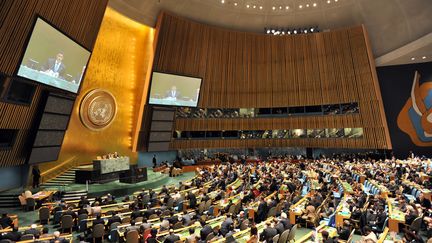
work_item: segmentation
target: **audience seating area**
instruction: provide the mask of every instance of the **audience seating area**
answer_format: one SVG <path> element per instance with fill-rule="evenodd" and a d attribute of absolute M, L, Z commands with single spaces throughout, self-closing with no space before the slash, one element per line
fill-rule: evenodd
<path fill-rule="evenodd" d="M 353 242 L 354 237 L 360 238 L 360 242 L 409 241 L 420 242 L 431 237 L 432 227 L 430 192 L 431 165 L 429 161 L 414 160 L 406 161 L 383 161 L 373 162 L 365 160 L 346 161 L 334 159 L 310 160 L 288 160 L 283 161 L 244 163 L 225 163 L 197 168 L 195 177 L 178 184 L 155 189 L 141 190 L 116 200 L 112 195 L 69 201 L 52 201 L 51 192 L 40 192 L 39 195 L 50 195 L 37 204 L 39 216 L 39 224 L 18 227 L 18 219 L 4 213 L 2 219 L 1 242 L 17 241 L 22 242 L 65 242 L 73 240 L 84 242 L 267 242 L 326 242 L 331 239 L 340 242 Z M 56 232 L 48 234 L 50 226 L 56 227 Z M 27 191 L 27 198 L 33 197 Z"/>

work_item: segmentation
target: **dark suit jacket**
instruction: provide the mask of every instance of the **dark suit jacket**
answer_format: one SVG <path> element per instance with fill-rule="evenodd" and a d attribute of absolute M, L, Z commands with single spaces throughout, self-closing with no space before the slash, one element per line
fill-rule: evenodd
<path fill-rule="evenodd" d="M 15 241 L 19 241 L 22 235 L 19 231 L 11 231 L 13 232 L 9 232 L 1 237 L 1 239 L 8 239 L 15 242 Z"/>
<path fill-rule="evenodd" d="M 111 217 L 108 221 L 108 226 L 109 226 L 113 223 L 117 222 L 121 223 L 121 219 L 120 217 L 116 215 L 116 216 Z"/>
<path fill-rule="evenodd" d="M 105 221 L 101 218 L 102 219 L 96 219 L 93 221 L 93 225 L 95 225 L 100 224 L 105 225 Z"/>
<path fill-rule="evenodd" d="M 262 222 L 260 221 L 264 220 L 268 210 L 267 209 L 267 204 L 265 202 L 261 202 L 258 207 L 257 212 L 257 223 Z"/>
<path fill-rule="evenodd" d="M 142 212 L 138 210 L 134 211 L 131 213 L 131 218 L 135 219 L 136 218 L 142 216 Z"/>
<path fill-rule="evenodd" d="M 157 238 L 147 238 L 146 241 L 148 243 L 157 243 L 159 242 L 155 239 Z"/>
<path fill-rule="evenodd" d="M 51 71 L 55 72 L 55 65 L 56 59 L 54 58 L 49 58 L 47 62 L 44 67 L 44 71 L 51 70 Z M 59 76 L 63 76 L 64 74 L 65 68 L 66 68 L 62 61 L 61 62 L 57 71 L 58 74 L 59 72 Z"/>
<path fill-rule="evenodd" d="M 178 98 L 180 97 L 180 93 L 177 89 L 174 95 L 171 90 L 170 90 L 166 92 L 166 96 L 164 97 L 169 98 Z"/>
<path fill-rule="evenodd" d="M 202 239 L 204 239 L 205 240 L 208 235 L 212 232 L 213 232 L 213 230 L 209 225 L 205 225 L 201 230 L 200 232 L 201 238 Z"/>
<path fill-rule="evenodd" d="M 178 235 L 173 234 L 169 234 L 165 239 L 164 243 L 173 243 L 181 239 L 180 238 Z"/>
<path fill-rule="evenodd" d="M 0 218 L 0 225 L 4 228 L 9 227 L 7 226 L 12 226 L 13 222 L 11 218 L 9 217 L 5 217 L 3 218 L 4 217 Z"/>
<path fill-rule="evenodd" d="M 290 223 L 289 219 L 282 219 L 281 222 L 284 226 L 285 231 L 286 229 L 290 229 L 292 228 L 292 224 Z"/>
<path fill-rule="evenodd" d="M 263 233 L 261 234 L 260 241 L 272 242 L 272 238 L 278 234 L 278 232 L 275 228 L 267 227 L 268 228 L 264 229 Z"/>
<path fill-rule="evenodd" d="M 346 240 L 344 241 L 348 240 L 350 234 L 350 230 L 349 229 L 344 227 L 345 228 L 343 228 L 339 231 L 338 232 L 339 237 L 337 237 L 341 240 Z"/>
<path fill-rule="evenodd" d="M 228 218 L 221 224 L 220 231 L 224 237 L 229 231 L 230 226 L 233 224 L 233 220 L 230 218 Z"/>
<path fill-rule="evenodd" d="M 195 208 L 197 204 L 197 200 L 195 195 L 192 193 L 190 193 L 188 197 L 189 197 L 189 200 L 190 208 Z"/>
<path fill-rule="evenodd" d="M 73 216 L 72 217 L 73 219 L 77 218 L 77 216 L 73 211 L 69 210 L 68 210 L 64 212 L 63 212 L 62 216 L 67 215 Z"/>
<path fill-rule="evenodd" d="M 166 218 L 169 222 L 169 223 L 173 225 L 177 223 L 178 221 L 178 216 L 174 216 L 176 215 L 173 216 L 168 218 Z"/>
<path fill-rule="evenodd" d="M 29 234 L 31 234 L 35 236 L 36 237 L 38 237 L 40 235 L 40 231 L 36 229 L 27 229 L 29 230 L 25 230 L 24 235 Z"/>
<path fill-rule="evenodd" d="M 281 222 L 279 222 L 275 227 L 278 233 L 278 234 L 282 234 L 283 232 L 284 230 L 285 232 L 285 227 L 283 223 Z"/>
<path fill-rule="evenodd" d="M 85 200 L 80 200 L 78 204 L 78 207 L 82 207 L 84 205 L 90 205 L 90 203 L 88 199 L 83 199 Z"/>

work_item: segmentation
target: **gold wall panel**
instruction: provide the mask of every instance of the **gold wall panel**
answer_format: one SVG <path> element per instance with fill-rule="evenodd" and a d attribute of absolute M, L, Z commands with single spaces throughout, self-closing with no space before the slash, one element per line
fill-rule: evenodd
<path fill-rule="evenodd" d="M 136 163 L 137 153 L 132 152 L 132 135 L 134 134 L 144 86 L 148 86 L 146 82 L 147 68 L 153 46 L 154 30 L 151 28 L 133 21 L 129 19 L 110 8 L 107 8 L 96 42 L 84 81 L 81 88 L 80 94 L 77 98 L 58 161 L 41 165 L 42 170 L 47 174 L 58 166 L 63 170 L 76 165 L 89 163 L 98 155 L 117 152 L 121 155 L 130 156 L 131 162 Z M 106 90 L 114 96 L 117 102 L 117 113 L 112 123 L 102 131 L 93 131 L 85 127 L 82 123 L 79 116 L 79 106 L 86 93 L 96 88 Z"/>

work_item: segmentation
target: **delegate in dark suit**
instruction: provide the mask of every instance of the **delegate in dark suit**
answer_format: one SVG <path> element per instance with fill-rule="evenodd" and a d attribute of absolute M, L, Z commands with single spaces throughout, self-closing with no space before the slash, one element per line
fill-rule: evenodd
<path fill-rule="evenodd" d="M 58 53 L 56 56 L 56 58 L 49 58 L 43 67 L 43 71 L 50 71 L 54 73 L 57 73 L 59 77 L 63 77 L 65 70 L 66 66 L 64 65 L 62 61 L 63 59 L 63 55 L 62 53 Z"/>
<path fill-rule="evenodd" d="M 172 86 L 170 90 L 166 92 L 165 98 L 174 98 L 176 99 L 180 97 L 180 93 L 181 92 L 177 91 L 176 86 Z"/>
<path fill-rule="evenodd" d="M 264 220 L 267 213 L 267 206 L 266 202 L 262 200 L 259 205 L 258 208 L 257 212 L 256 223 L 260 223 L 263 219 Z"/>
<path fill-rule="evenodd" d="M 6 241 L 6 239 L 10 240 L 14 242 L 19 241 L 22 235 L 23 234 L 16 229 L 15 229 L 11 232 L 9 232 L 4 235 L 0 235 L 0 239 L 5 239 Z"/>
<path fill-rule="evenodd" d="M 173 243 L 180 240 L 180 237 L 179 236 L 174 234 L 175 233 L 170 233 L 166 238 L 164 242 L 165 243 Z"/>
<path fill-rule="evenodd" d="M 260 241 L 272 242 L 272 238 L 278 234 L 277 230 L 275 228 L 271 227 L 267 227 L 262 233 L 260 237 Z"/>
<path fill-rule="evenodd" d="M 40 231 L 34 228 L 30 228 L 30 229 L 25 230 L 24 235 L 31 234 L 35 236 L 36 238 L 40 236 Z"/>
<path fill-rule="evenodd" d="M 201 239 L 204 240 L 205 240 L 208 235 L 213 232 L 213 230 L 209 225 L 205 225 L 205 227 L 204 225 L 200 232 Z"/>

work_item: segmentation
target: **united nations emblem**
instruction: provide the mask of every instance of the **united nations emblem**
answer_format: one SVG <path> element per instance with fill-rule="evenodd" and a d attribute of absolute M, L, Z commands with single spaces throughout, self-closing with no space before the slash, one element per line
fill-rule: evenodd
<path fill-rule="evenodd" d="M 100 130 L 105 128 L 109 126 L 113 121 L 117 111 L 116 101 L 114 97 L 110 92 L 100 89 L 92 90 L 85 95 L 80 105 L 80 117 L 83 124 L 88 128 L 92 130 Z"/>

